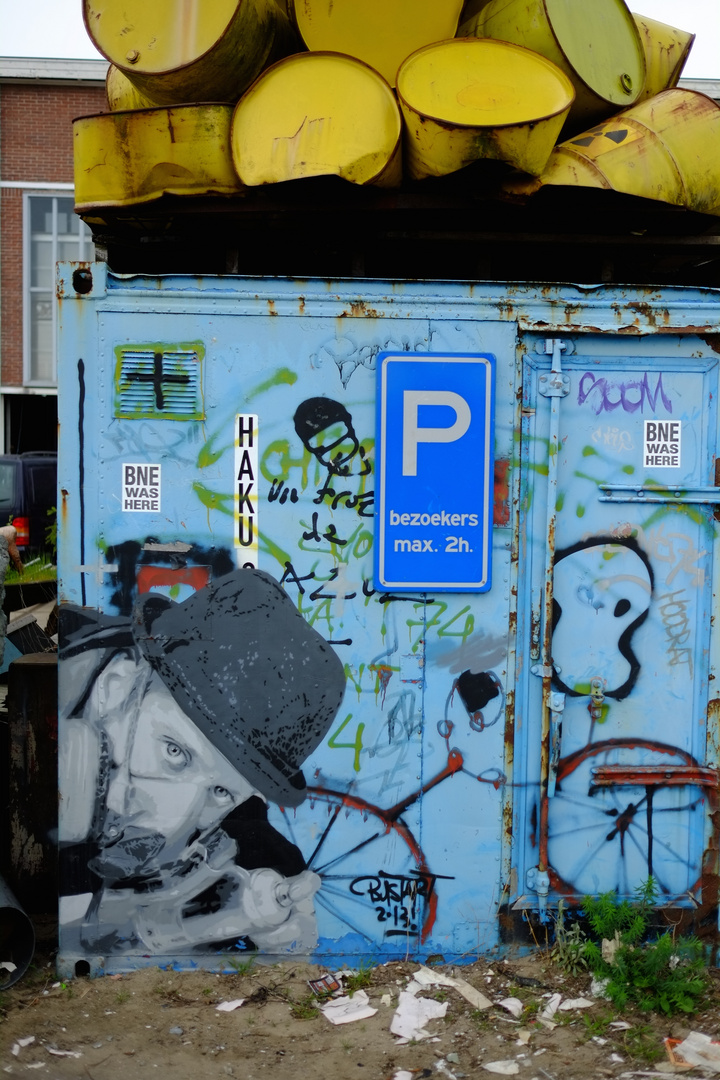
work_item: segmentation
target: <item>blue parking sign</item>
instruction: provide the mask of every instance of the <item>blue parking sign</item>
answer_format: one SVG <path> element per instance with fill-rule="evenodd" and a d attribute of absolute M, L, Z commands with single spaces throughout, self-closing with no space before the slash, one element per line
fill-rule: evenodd
<path fill-rule="evenodd" d="M 487 591 L 491 584 L 491 557 L 492 539 L 494 356 L 490 354 L 446 354 L 381 353 L 378 358 L 377 483 L 375 564 L 376 588 L 395 591 Z"/>

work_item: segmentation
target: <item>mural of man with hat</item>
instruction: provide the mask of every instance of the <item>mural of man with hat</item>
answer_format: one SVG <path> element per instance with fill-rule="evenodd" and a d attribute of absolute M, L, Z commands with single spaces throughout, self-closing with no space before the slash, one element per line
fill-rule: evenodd
<path fill-rule="evenodd" d="M 341 662 L 321 636 L 305 622 L 279 584 L 266 573 L 246 568 L 221 577 L 179 604 L 153 591 L 139 596 L 129 620 L 66 604 L 62 609 L 60 687 L 61 892 L 61 924 L 64 948 L 75 933 L 80 947 L 95 953 L 140 950 L 155 954 L 239 947 L 273 952 L 312 949 L 317 937 L 313 899 L 321 880 L 306 868 L 300 851 L 267 823 L 267 801 L 294 808 L 306 797 L 306 782 L 300 766 L 325 737 L 341 702 L 346 682 Z"/>

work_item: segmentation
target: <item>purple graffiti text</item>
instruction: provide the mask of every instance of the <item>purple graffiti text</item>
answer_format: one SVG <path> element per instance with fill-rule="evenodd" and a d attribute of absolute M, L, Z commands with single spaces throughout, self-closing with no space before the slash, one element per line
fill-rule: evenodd
<path fill-rule="evenodd" d="M 642 378 L 619 381 L 610 380 L 604 377 L 598 378 L 592 371 L 587 371 L 581 376 L 578 392 L 578 404 L 582 405 L 587 401 L 591 404 L 595 413 L 611 412 L 620 407 L 625 413 L 644 412 L 646 403 L 655 414 L 659 399 L 666 411 L 672 414 L 672 401 L 665 392 L 662 381 L 662 373 L 657 374 L 654 389 L 651 388 L 649 373 L 644 372 Z"/>

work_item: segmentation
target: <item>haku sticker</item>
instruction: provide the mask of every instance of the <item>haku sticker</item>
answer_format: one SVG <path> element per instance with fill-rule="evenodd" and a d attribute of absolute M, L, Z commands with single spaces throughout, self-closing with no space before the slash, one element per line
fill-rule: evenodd
<path fill-rule="evenodd" d="M 643 464 L 645 468 L 675 468 L 681 465 L 681 433 L 682 425 L 681 421 L 654 421 L 644 421 Z"/>
<path fill-rule="evenodd" d="M 235 450 L 234 463 L 235 467 L 234 490 L 234 540 L 239 553 L 241 565 L 246 568 L 258 568 L 258 504 L 257 485 L 258 463 L 258 416 L 254 414 L 237 414 L 235 420 Z"/>
<path fill-rule="evenodd" d="M 126 512 L 159 512 L 161 508 L 161 464 L 133 463 L 124 463 L 122 467 L 122 510 Z"/>

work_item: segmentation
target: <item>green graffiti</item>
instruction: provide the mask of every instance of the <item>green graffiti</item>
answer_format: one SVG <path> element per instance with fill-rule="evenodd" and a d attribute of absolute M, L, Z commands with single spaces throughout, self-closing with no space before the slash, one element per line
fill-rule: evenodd
<path fill-rule="evenodd" d="M 327 597 L 317 607 L 308 609 L 298 608 L 307 619 L 309 625 L 314 626 L 315 622 L 322 621 L 327 625 L 329 637 L 333 635 L 334 629 L 332 606 L 333 598 Z"/>
<path fill-rule="evenodd" d="M 431 608 L 431 618 L 427 618 L 425 603 L 414 604 L 413 609 L 422 611 L 422 617 L 415 619 L 407 619 L 406 623 L 410 632 L 411 649 L 414 654 L 427 638 L 430 631 L 435 629 L 438 638 L 449 637 L 459 637 L 464 645 L 474 630 L 474 616 L 470 613 L 470 606 L 466 605 L 443 622 L 443 618 L 448 611 L 449 604 L 437 598 Z M 421 631 L 413 641 L 412 636 L 412 627 L 418 627 Z M 457 629 L 449 629 L 460 620 L 465 615 L 464 624 L 459 624 Z"/>
<path fill-rule="evenodd" d="M 578 478 L 587 480 L 595 485 L 599 487 L 604 481 L 588 474 L 586 474 L 578 470 L 575 470 L 573 475 Z"/>
<path fill-rule="evenodd" d="M 360 559 L 369 553 L 373 546 L 373 534 L 361 526 L 361 530 L 352 550 L 353 558 Z M 355 534 L 350 539 L 352 542 Z"/>
<path fill-rule="evenodd" d="M 595 456 L 599 456 L 598 452 L 591 446 L 588 445 L 583 448 L 582 453 L 583 457 Z"/>
<path fill-rule="evenodd" d="M 635 470 L 635 466 L 627 464 L 623 466 L 621 471 L 626 474 L 630 475 L 634 474 Z"/>
<path fill-rule="evenodd" d="M 580 518 L 584 517 L 586 510 L 585 506 L 579 503 L 576 508 L 576 517 Z"/>
<path fill-rule="evenodd" d="M 272 388 L 279 385 L 287 385 L 291 386 L 295 384 L 298 377 L 296 373 L 287 368 L 279 369 L 269 378 L 245 395 L 245 400 L 248 402 Z"/>
<path fill-rule="evenodd" d="M 229 501 L 232 502 L 233 498 L 233 494 L 226 494 L 219 492 L 213 491 L 197 481 L 192 484 L 192 489 L 199 499 L 203 506 L 209 510 L 216 510 L 229 516 L 233 516 L 233 509 L 223 505 Z"/>
<path fill-rule="evenodd" d="M 306 448 L 299 457 L 291 457 L 290 444 L 289 439 L 278 439 L 270 443 L 264 452 L 260 461 L 260 471 L 266 480 L 271 483 L 275 480 L 288 480 L 291 468 L 301 468 L 301 489 L 305 491 L 308 481 L 308 473 L 311 462 L 315 460 L 312 454 Z"/>
<path fill-rule="evenodd" d="M 335 731 L 330 734 L 327 744 L 329 748 L 336 749 L 340 749 L 345 748 L 354 750 L 354 761 L 353 768 L 355 772 L 360 772 L 360 754 L 362 751 L 362 735 L 365 728 L 365 724 L 361 722 L 358 723 L 356 730 L 355 738 L 353 742 L 338 742 L 336 738 L 340 735 L 352 718 L 352 713 L 349 713 L 345 719 Z"/>
<path fill-rule="evenodd" d="M 197 462 L 198 468 L 204 468 L 217 462 L 222 455 L 234 445 L 230 442 L 226 443 L 222 448 L 215 450 L 214 443 L 217 438 L 219 433 L 216 434 L 211 436 L 201 448 L 199 452 Z"/>
<path fill-rule="evenodd" d="M 666 505 L 659 504 L 657 509 L 642 523 L 642 528 L 647 529 L 669 516 L 679 513 L 690 519 L 693 523 L 704 528 L 712 536 L 715 532 L 714 524 L 703 509 L 695 507 L 691 504 L 683 503 L 670 503 Z"/>
<path fill-rule="evenodd" d="M 355 676 L 355 669 L 348 663 L 344 663 L 344 671 L 347 682 L 352 685 L 358 697 L 359 702 L 362 692 L 362 680 L 365 668 L 365 664 L 361 663 L 357 672 L 357 679 Z"/>
<path fill-rule="evenodd" d="M 258 530 L 258 549 L 274 558 L 282 569 L 284 571 L 287 563 L 291 562 L 290 554 L 285 551 L 265 534 Z"/>

